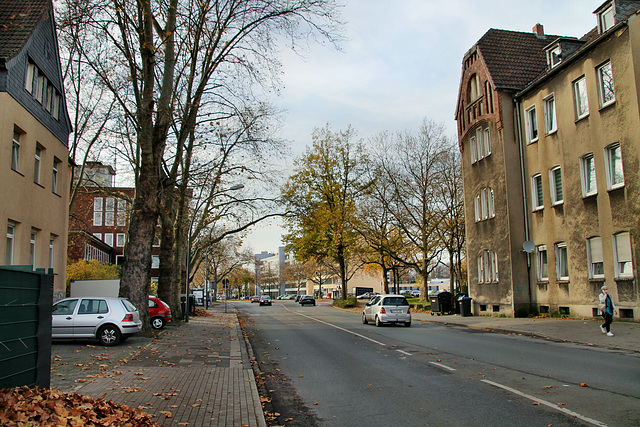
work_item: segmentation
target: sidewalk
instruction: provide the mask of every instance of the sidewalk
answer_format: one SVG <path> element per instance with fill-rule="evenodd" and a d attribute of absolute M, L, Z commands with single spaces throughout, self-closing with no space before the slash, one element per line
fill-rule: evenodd
<path fill-rule="evenodd" d="M 155 416 L 154 420 L 165 427 L 178 426 L 247 426 L 266 427 L 265 421 L 248 352 L 236 314 L 232 309 L 225 313 L 223 305 L 217 305 L 209 310 L 214 316 L 191 317 L 189 322 L 178 327 L 168 326 L 161 337 L 140 348 L 140 352 L 121 366 L 116 374 L 86 383 L 73 391 L 96 398 L 102 397 L 135 408 L 140 407 L 143 411 Z"/>
<path fill-rule="evenodd" d="M 431 322 L 466 327 L 476 329 L 523 335 L 552 340 L 576 343 L 612 349 L 640 352 L 640 323 L 614 321 L 610 328 L 614 335 L 610 337 L 602 333 L 599 326 L 603 322 L 595 319 L 576 320 L 572 319 L 542 318 L 507 318 L 476 316 L 464 317 L 460 315 L 444 315 L 440 316 L 412 311 L 412 318 L 414 322 L 419 321 Z"/>

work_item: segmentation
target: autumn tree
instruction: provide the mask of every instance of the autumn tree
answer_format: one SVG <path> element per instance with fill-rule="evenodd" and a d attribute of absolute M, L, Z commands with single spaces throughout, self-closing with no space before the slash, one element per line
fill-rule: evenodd
<path fill-rule="evenodd" d="M 81 47 L 84 60 L 89 64 L 100 82 L 113 96 L 119 113 L 117 126 L 127 132 L 135 162 L 136 194 L 133 205 L 121 283 L 120 294 L 127 297 L 137 306 L 146 306 L 151 260 L 151 250 L 165 189 L 175 187 L 164 165 L 168 147 L 175 146 L 176 152 L 195 136 L 193 131 L 210 94 L 219 93 L 233 76 L 247 72 L 267 71 L 275 64 L 271 59 L 277 34 L 286 34 L 291 41 L 316 35 L 331 39 L 332 26 L 335 22 L 335 3 L 331 0 L 206 0 L 195 2 L 189 0 L 145 1 L 121 0 L 96 0 L 88 2 L 81 14 L 68 14 L 68 21 L 82 21 L 81 29 L 93 37 L 85 39 Z M 142 310 L 143 324 L 148 329 L 147 313 Z M 65 0 L 77 4 L 79 0 Z M 215 79 L 227 75 L 228 79 Z"/>
<path fill-rule="evenodd" d="M 285 225 L 288 231 L 285 240 L 293 251 L 297 259 L 304 261 L 313 259 L 319 262 L 329 261 L 337 266 L 342 288 L 342 298 L 346 298 L 349 275 L 349 261 L 358 250 L 358 236 L 353 226 L 357 213 L 357 202 L 369 189 L 372 183 L 368 180 L 364 166 L 367 160 L 362 142 L 354 142 L 355 132 L 351 127 L 344 131 L 333 132 L 328 125 L 323 128 L 315 128 L 312 137 L 312 144 L 301 157 L 295 160 L 294 172 L 282 188 L 282 200 L 289 214 L 285 219 Z"/>

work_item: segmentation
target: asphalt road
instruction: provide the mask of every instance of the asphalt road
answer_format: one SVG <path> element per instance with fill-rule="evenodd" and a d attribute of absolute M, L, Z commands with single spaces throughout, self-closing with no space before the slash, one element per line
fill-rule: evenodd
<path fill-rule="evenodd" d="M 640 424 L 640 356 L 633 354 L 513 335 L 507 335 L 414 321 L 411 328 L 389 326 L 378 328 L 372 325 L 363 325 L 359 314 L 337 310 L 325 305 L 301 307 L 293 301 L 277 301 L 270 307 L 244 302 L 235 304 L 267 384 L 265 388 L 272 396 L 273 410 L 281 415 L 273 422 L 280 425 L 372 426 L 383 425 L 502 426 L 525 425 L 529 426 L 594 425 L 628 426 Z"/>

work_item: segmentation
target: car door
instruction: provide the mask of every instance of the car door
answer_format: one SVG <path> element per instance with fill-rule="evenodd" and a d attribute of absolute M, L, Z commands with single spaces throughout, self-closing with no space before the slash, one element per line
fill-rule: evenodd
<path fill-rule="evenodd" d="M 109 315 L 109 310 L 107 302 L 105 299 L 95 298 L 81 298 L 74 324 L 74 335 L 77 337 L 91 337 L 95 336 L 98 327 L 101 326 Z"/>
<path fill-rule="evenodd" d="M 53 305 L 52 314 L 52 338 L 69 338 L 73 337 L 73 328 L 75 315 L 75 311 L 78 301 L 77 299 L 66 299 L 68 300 L 63 300 Z"/>
<path fill-rule="evenodd" d="M 376 305 L 380 300 L 380 296 L 376 296 L 373 298 L 368 302 L 366 304 L 364 312 L 365 312 L 365 318 L 369 321 L 374 321 L 376 312 L 376 308 L 375 310 Z"/>

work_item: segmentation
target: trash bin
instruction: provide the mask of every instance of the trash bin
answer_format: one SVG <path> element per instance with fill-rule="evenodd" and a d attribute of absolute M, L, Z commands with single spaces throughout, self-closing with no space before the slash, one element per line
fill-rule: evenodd
<path fill-rule="evenodd" d="M 431 305 L 431 314 L 435 314 L 439 315 L 452 312 L 452 293 L 445 291 L 436 294 L 429 297 Z"/>
<path fill-rule="evenodd" d="M 461 316 L 466 317 L 472 316 L 471 308 L 471 304 L 472 298 L 463 296 L 458 299 L 458 305 Z"/>

